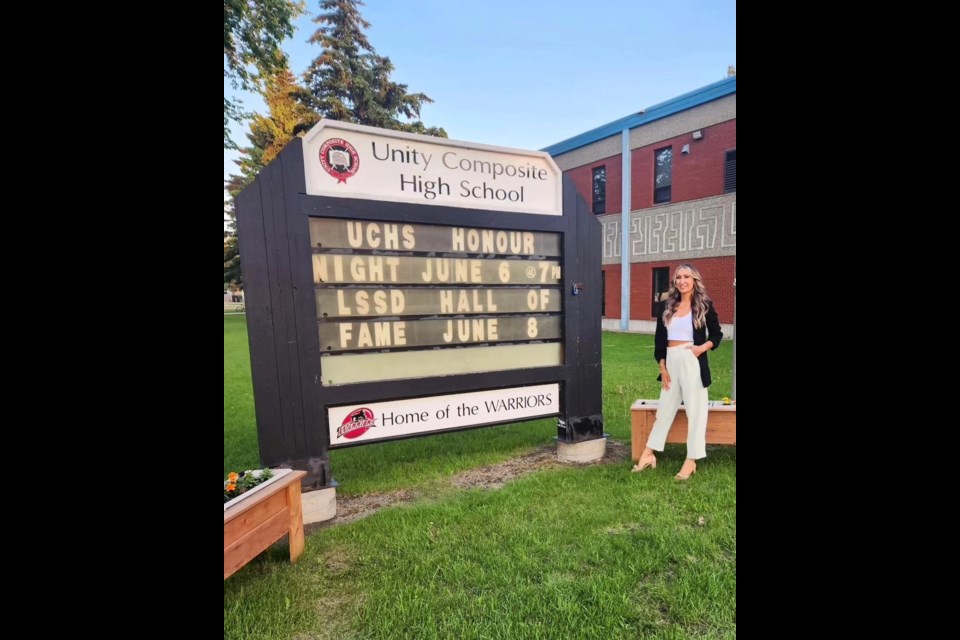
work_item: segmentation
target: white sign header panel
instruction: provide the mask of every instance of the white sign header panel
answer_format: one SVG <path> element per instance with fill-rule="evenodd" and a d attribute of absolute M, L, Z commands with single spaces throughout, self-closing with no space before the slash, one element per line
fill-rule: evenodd
<path fill-rule="evenodd" d="M 459 207 L 531 214 L 562 215 L 562 173 L 548 153 L 492 146 L 326 120 L 321 120 L 303 139 L 306 186 L 307 194 Z"/>

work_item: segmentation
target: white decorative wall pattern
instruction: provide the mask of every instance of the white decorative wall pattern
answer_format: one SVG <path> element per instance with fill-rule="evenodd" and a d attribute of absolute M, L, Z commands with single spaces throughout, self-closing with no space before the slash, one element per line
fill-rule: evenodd
<path fill-rule="evenodd" d="M 603 258 L 613 257 L 619 259 L 621 252 L 620 227 L 620 222 L 618 218 L 614 218 L 602 222 L 603 252 Z"/>
<path fill-rule="evenodd" d="M 689 259 L 732 255 L 736 255 L 736 194 L 731 194 L 634 211 L 630 215 L 630 262 L 642 262 Z M 599 217 L 603 228 L 603 264 L 619 264 L 621 243 L 620 230 L 620 214 L 609 214 Z"/>

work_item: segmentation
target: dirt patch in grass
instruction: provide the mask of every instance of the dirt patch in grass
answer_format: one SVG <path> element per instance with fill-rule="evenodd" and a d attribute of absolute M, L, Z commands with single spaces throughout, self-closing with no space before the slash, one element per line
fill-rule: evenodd
<path fill-rule="evenodd" d="M 562 462 L 557 458 L 557 443 L 545 445 L 523 455 L 496 464 L 466 470 L 451 477 L 449 481 L 452 486 L 465 489 L 476 488 L 494 490 L 517 478 L 539 470 L 569 466 L 587 466 L 628 462 L 630 455 L 630 446 L 625 443 L 608 439 L 605 454 L 599 461 L 584 463 Z M 414 500 L 421 494 L 408 490 L 399 490 L 387 493 L 372 493 L 356 496 L 337 496 L 337 515 L 329 521 L 305 525 L 305 534 L 325 527 L 353 521 L 368 516 L 385 507 Z"/>
<path fill-rule="evenodd" d="M 385 507 L 414 500 L 420 494 L 407 490 L 399 490 L 387 493 L 372 493 L 356 496 L 336 496 L 337 515 L 332 519 L 327 521 L 304 525 L 304 530 L 306 534 L 328 526 L 350 522 L 367 516 Z"/>
<path fill-rule="evenodd" d="M 510 481 L 533 472 L 545 469 L 571 465 L 578 466 L 589 466 L 597 464 L 606 464 L 625 461 L 629 456 L 629 447 L 621 443 L 608 440 L 604 457 L 598 461 L 585 463 L 562 462 L 557 458 L 557 444 L 544 445 L 527 454 L 489 466 L 470 469 L 454 476 L 451 480 L 452 485 L 459 488 L 499 489 Z"/>
<path fill-rule="evenodd" d="M 455 475 L 450 480 L 451 485 L 459 488 L 472 489 L 476 488 L 485 489 L 498 489 L 502 487 L 508 482 L 516 478 L 539 470 L 559 467 L 563 465 L 557 458 L 556 451 L 556 445 L 545 445 L 521 456 L 488 466 L 469 469 Z"/>

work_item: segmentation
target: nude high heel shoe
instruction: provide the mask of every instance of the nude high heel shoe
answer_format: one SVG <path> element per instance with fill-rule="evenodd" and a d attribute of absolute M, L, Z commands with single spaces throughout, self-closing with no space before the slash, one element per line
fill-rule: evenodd
<path fill-rule="evenodd" d="M 649 467 L 655 470 L 657 463 L 656 457 L 652 455 L 646 459 L 645 459 L 642 454 L 637 464 L 632 468 L 632 472 L 639 472 Z"/>
<path fill-rule="evenodd" d="M 685 475 L 683 475 L 683 466 L 680 471 L 675 475 L 675 479 L 682 481 L 687 480 L 695 474 L 697 469 L 695 463 L 693 463 L 693 468 Z M 684 463 L 684 467 L 687 465 Z"/>

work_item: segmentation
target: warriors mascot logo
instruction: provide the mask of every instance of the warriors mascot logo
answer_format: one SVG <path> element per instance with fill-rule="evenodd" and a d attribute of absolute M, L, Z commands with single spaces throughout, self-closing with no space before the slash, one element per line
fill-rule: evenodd
<path fill-rule="evenodd" d="M 333 138 L 325 141 L 321 146 L 319 152 L 319 160 L 324 170 L 331 176 L 337 179 L 337 183 L 343 183 L 358 172 L 360 164 L 359 156 L 355 148 L 347 141 L 341 138 Z"/>
<path fill-rule="evenodd" d="M 371 428 L 376 426 L 374 415 L 373 411 L 365 407 L 356 409 L 346 416 L 337 431 L 337 438 L 343 437 L 349 439 L 354 439 L 364 434 Z"/>

